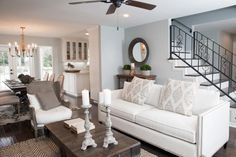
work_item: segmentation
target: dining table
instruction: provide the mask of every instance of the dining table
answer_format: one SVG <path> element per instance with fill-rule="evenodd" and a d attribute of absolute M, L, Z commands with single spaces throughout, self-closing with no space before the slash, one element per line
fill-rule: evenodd
<path fill-rule="evenodd" d="M 20 107 L 26 108 L 26 110 L 27 110 L 29 102 L 28 100 L 27 93 L 27 85 L 22 83 L 18 80 L 7 80 L 3 81 L 4 84 L 20 98 L 20 100 L 21 104 L 25 104 L 24 105 Z"/>

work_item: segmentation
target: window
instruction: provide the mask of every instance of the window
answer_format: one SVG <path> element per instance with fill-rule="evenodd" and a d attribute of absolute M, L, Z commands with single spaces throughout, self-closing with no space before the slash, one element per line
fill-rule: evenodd
<path fill-rule="evenodd" d="M 17 76 L 20 74 L 29 75 L 31 74 L 30 69 L 30 58 L 28 57 L 17 57 L 17 66 L 16 64 L 17 68 Z"/>
<path fill-rule="evenodd" d="M 0 80 L 1 82 L 7 80 L 5 79 L 10 79 L 10 71 L 8 57 L 8 51 L 7 47 L 3 46 L 0 46 Z"/>
<path fill-rule="evenodd" d="M 46 72 L 50 74 L 54 73 L 53 72 L 53 51 L 52 47 L 48 46 L 41 46 L 39 47 L 40 61 L 41 77 L 42 79 L 43 77 Z"/>

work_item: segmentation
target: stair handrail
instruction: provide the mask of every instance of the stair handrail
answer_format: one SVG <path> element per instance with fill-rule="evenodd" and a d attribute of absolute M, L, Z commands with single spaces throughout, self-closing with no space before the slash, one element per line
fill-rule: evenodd
<path fill-rule="evenodd" d="M 226 74 L 216 67 L 211 63 L 206 60 L 197 54 L 194 55 L 196 55 L 206 62 L 215 69 L 221 73 L 235 83 L 236 83 L 236 80 L 235 80 L 229 76 L 226 75 L 228 74 Z M 192 38 L 196 41 L 199 43 L 204 44 L 205 48 L 206 47 L 214 53 L 218 55 L 219 57 L 223 58 L 233 66 L 236 68 L 236 65 L 227 60 L 227 58 L 226 58 L 223 56 L 222 56 L 209 47 L 206 46 L 208 45 L 206 45 L 197 39 L 194 39 L 195 38 L 191 36 L 191 38 Z M 179 29 L 181 31 L 187 34 L 189 33 L 187 33 L 179 27 L 175 25 L 171 25 L 170 27 L 175 27 Z M 172 50 L 171 53 L 173 53 Z M 174 52 L 177 53 L 179 52 Z"/>

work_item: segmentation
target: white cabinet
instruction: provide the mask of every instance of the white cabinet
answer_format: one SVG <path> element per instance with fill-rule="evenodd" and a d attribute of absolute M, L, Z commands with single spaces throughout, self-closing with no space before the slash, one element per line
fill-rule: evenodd
<path fill-rule="evenodd" d="M 81 96 L 81 93 L 83 89 L 87 89 L 90 90 L 89 81 L 89 72 L 74 73 L 70 73 L 64 72 L 65 79 L 64 82 L 64 91 L 68 94 L 69 94 L 73 96 Z"/>
<path fill-rule="evenodd" d="M 88 60 L 88 42 L 84 41 L 77 40 L 73 39 L 62 39 L 62 43 L 63 59 L 65 61 L 84 61 Z"/>

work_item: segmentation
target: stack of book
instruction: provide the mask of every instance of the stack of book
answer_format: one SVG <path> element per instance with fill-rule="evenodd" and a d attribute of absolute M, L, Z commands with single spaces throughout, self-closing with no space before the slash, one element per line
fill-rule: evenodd
<path fill-rule="evenodd" d="M 69 130 L 70 128 L 72 132 L 79 134 L 83 132 L 85 132 L 84 124 L 85 122 L 84 120 L 80 118 L 75 118 L 77 119 L 73 119 L 65 121 L 64 122 L 65 127 L 69 128 Z M 95 125 L 94 124 L 90 122 L 90 130 L 95 129 Z"/>

